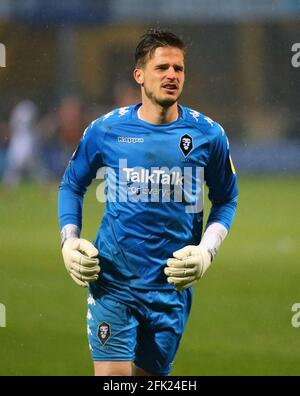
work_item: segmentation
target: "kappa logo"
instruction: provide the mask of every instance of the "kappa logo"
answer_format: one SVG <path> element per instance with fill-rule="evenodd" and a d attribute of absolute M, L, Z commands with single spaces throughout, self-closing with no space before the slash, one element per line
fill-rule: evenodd
<path fill-rule="evenodd" d="M 187 134 L 186 134 L 182 136 L 180 140 L 180 148 L 184 156 L 187 157 L 193 148 L 193 141 L 192 137 Z"/>
<path fill-rule="evenodd" d="M 118 142 L 121 143 L 144 143 L 144 138 L 130 137 L 123 137 L 119 136 L 118 138 Z"/>
<path fill-rule="evenodd" d="M 103 322 L 99 324 L 98 329 L 98 337 L 102 345 L 105 345 L 108 340 L 109 339 L 111 335 L 110 324 L 106 323 L 107 322 Z"/>
<path fill-rule="evenodd" d="M 93 295 L 89 295 L 87 301 L 88 305 L 94 305 L 95 307 L 96 303 L 93 297 L 91 296 Z"/>

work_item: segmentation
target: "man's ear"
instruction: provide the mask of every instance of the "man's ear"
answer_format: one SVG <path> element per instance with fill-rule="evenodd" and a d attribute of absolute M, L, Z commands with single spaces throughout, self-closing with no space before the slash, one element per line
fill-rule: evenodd
<path fill-rule="evenodd" d="M 135 80 L 139 85 L 143 85 L 144 81 L 144 73 L 142 69 L 136 68 L 135 67 L 133 74 L 133 76 Z"/>

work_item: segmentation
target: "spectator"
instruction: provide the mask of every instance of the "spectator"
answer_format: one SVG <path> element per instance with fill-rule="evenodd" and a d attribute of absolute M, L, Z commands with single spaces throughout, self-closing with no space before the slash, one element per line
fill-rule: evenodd
<path fill-rule="evenodd" d="M 17 186 L 25 176 L 32 176 L 35 174 L 36 170 L 34 166 L 35 162 L 36 136 L 37 108 L 34 103 L 28 100 L 25 100 L 18 103 L 12 111 L 9 124 L 10 130 L 10 139 L 7 151 L 6 161 L 6 165 L 4 170 L 3 181 L 6 185 L 13 186 Z"/>

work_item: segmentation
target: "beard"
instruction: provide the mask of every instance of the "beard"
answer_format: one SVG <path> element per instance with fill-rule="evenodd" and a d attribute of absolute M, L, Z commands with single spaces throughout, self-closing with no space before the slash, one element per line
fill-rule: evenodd
<path fill-rule="evenodd" d="M 161 97 L 157 96 L 144 84 L 143 86 L 145 94 L 151 101 L 152 103 L 157 104 L 164 108 L 169 108 L 177 102 L 181 95 L 181 94 L 180 90 L 178 96 L 170 97 L 172 96 L 166 97 Z"/>

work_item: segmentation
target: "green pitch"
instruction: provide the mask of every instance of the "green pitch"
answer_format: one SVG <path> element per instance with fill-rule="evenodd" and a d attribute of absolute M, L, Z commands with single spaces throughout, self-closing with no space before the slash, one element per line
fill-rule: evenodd
<path fill-rule="evenodd" d="M 226 241 L 212 267 L 196 288 L 193 309 L 174 367 L 173 375 L 300 375 L 300 329 L 291 327 L 292 305 L 300 301 L 300 237 L 299 214 L 300 178 L 240 178 L 240 201 L 236 219 L 230 236 Z M 59 235 L 56 217 L 56 188 L 47 190 L 36 186 L 24 186 L 14 193 L 7 193 L 0 189 L 0 304 L 5 304 L 7 313 L 7 328 L 0 328 L 0 375 L 91 375 L 92 371 L 86 338 L 86 292 L 75 286 L 66 273 L 61 259 Z M 94 186 L 89 192 L 86 200 L 83 236 L 89 239 L 93 238 L 103 211 L 96 200 Z"/>

